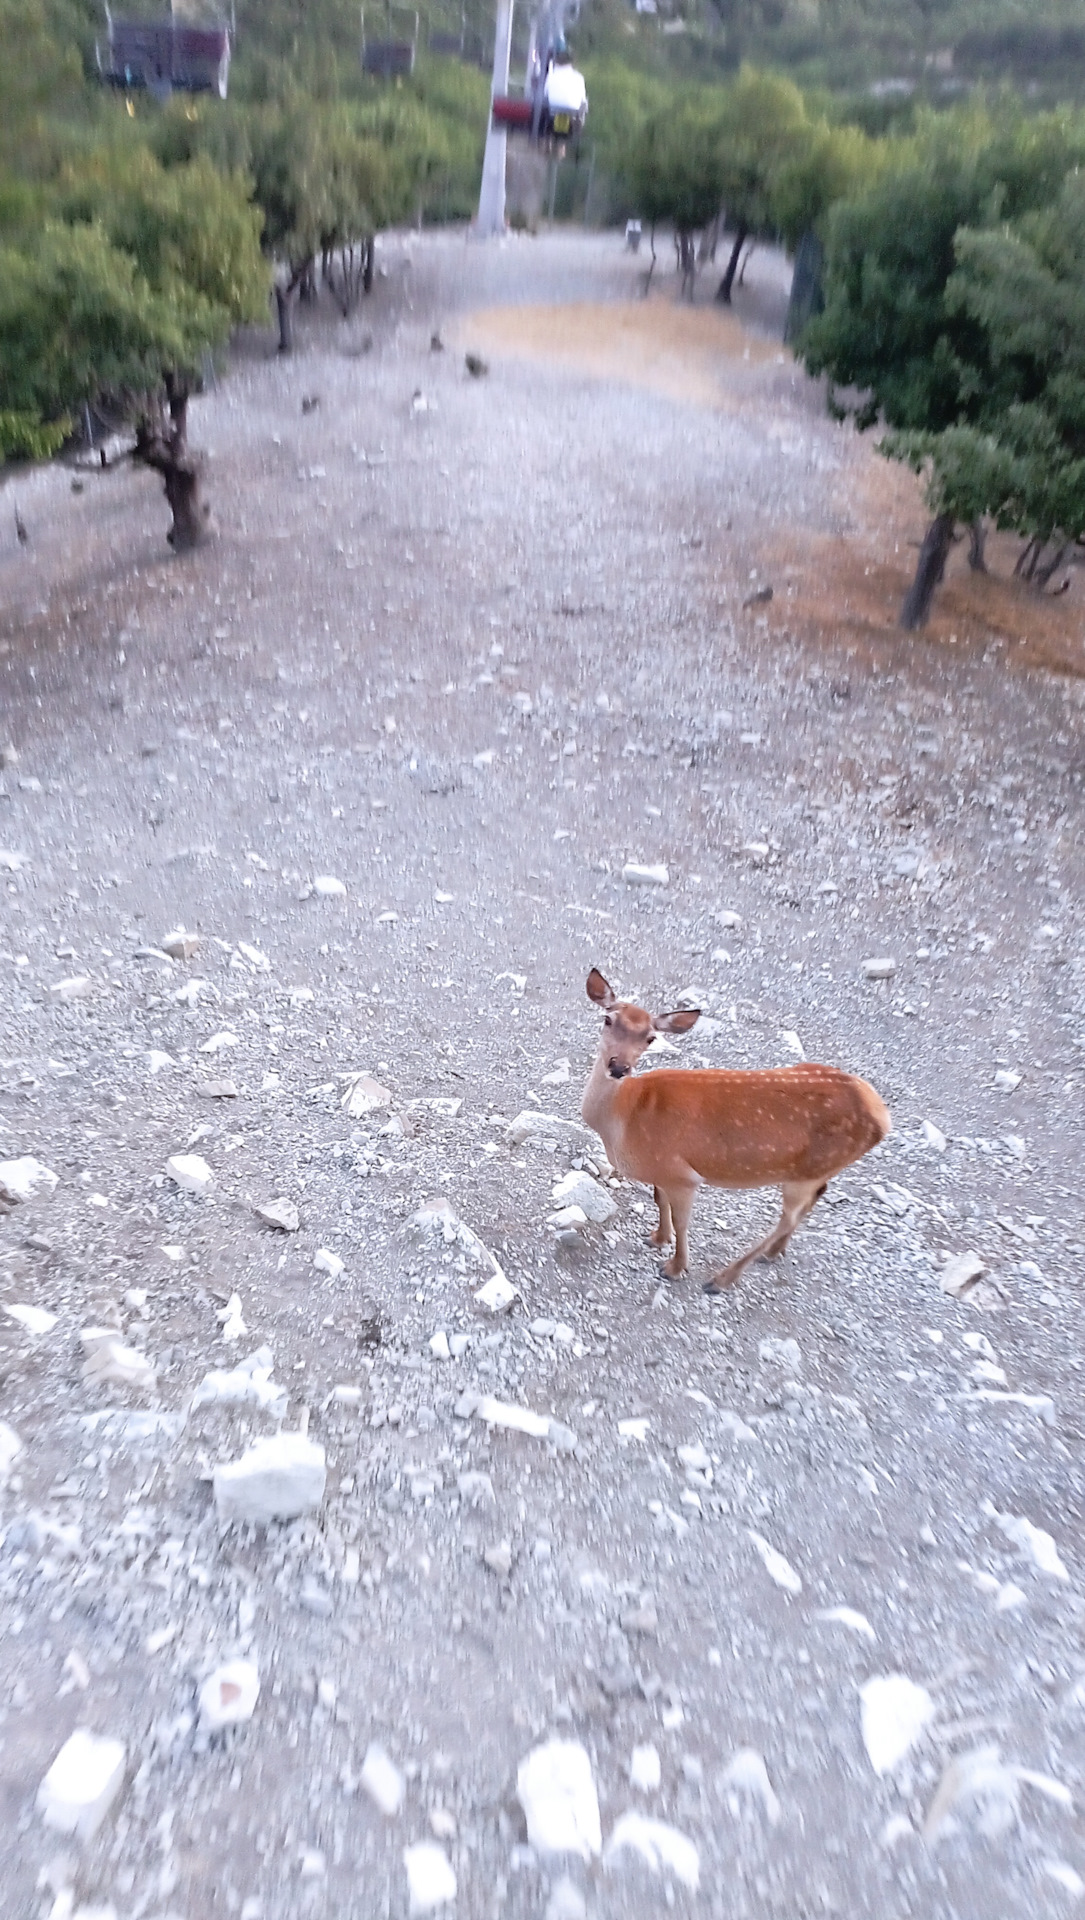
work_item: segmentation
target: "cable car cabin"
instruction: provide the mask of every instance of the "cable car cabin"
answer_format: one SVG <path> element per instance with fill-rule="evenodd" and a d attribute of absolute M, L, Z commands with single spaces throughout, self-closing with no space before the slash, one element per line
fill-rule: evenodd
<path fill-rule="evenodd" d="M 114 20 L 107 10 L 108 46 L 105 65 L 98 49 L 98 62 L 102 80 L 128 90 L 141 88 L 164 100 L 174 91 L 217 94 L 220 99 L 226 99 L 231 46 L 227 27 L 199 27 L 168 20 L 142 22 Z"/>
<path fill-rule="evenodd" d="M 419 20 L 418 12 L 388 6 L 382 24 L 385 28 L 384 37 L 377 39 L 366 38 L 365 11 L 361 11 L 362 47 L 361 55 L 363 71 L 368 75 L 385 79 L 410 77 L 414 69 L 417 45 Z"/>
<path fill-rule="evenodd" d="M 520 95 L 495 95 L 492 102 L 493 123 L 512 132 L 521 132 L 544 143 L 561 145 L 581 134 L 587 117 L 588 103 L 583 75 L 565 59 L 550 62 L 545 73 L 537 74 L 534 90 Z"/>

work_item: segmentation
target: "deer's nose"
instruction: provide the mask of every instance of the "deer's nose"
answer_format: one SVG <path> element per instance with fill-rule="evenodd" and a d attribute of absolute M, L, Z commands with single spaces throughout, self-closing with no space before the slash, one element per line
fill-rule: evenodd
<path fill-rule="evenodd" d="M 624 1078 L 630 1073 L 631 1069 L 629 1065 L 617 1060 L 611 1060 L 608 1070 L 611 1077 L 619 1079 Z"/>

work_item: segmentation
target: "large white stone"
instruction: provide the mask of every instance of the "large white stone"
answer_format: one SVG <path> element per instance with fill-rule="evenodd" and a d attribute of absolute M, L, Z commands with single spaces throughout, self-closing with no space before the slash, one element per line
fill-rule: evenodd
<path fill-rule="evenodd" d="M 37 1807 L 47 1827 L 87 1842 L 94 1839 L 123 1786 L 126 1763 L 126 1749 L 122 1742 L 78 1728 L 63 1745 L 38 1788 Z"/>
<path fill-rule="evenodd" d="M 388 1818 L 396 1816 L 402 1807 L 406 1786 L 405 1777 L 382 1746 L 376 1742 L 369 1742 L 360 1774 L 360 1783 L 379 1810 Z"/>
<path fill-rule="evenodd" d="M 518 1766 L 517 1793 L 526 1818 L 529 1843 L 541 1854 L 577 1854 L 587 1862 L 600 1854 L 602 1845 L 599 1805 L 589 1756 L 580 1742 L 554 1739 L 532 1750 Z"/>
<path fill-rule="evenodd" d="M 60 1182 L 58 1176 L 36 1157 L 27 1155 L 17 1159 L 0 1162 L 0 1197 L 12 1204 L 29 1201 L 39 1191 L 52 1192 Z"/>
<path fill-rule="evenodd" d="M 585 1171 L 571 1171 L 556 1183 L 552 1190 L 552 1200 L 560 1207 L 578 1206 L 590 1222 L 604 1226 L 617 1215 L 618 1208 L 610 1192 Z"/>
<path fill-rule="evenodd" d="M 434 1841 L 422 1841 L 404 1849 L 403 1856 L 408 1878 L 410 1909 L 412 1915 L 426 1914 L 456 1898 L 457 1882 L 455 1873 L 444 1850 Z"/>
<path fill-rule="evenodd" d="M 326 1481 L 325 1450 L 300 1433 L 285 1433 L 253 1443 L 239 1459 L 216 1467 L 214 1475 L 214 1494 L 218 1516 L 224 1524 L 237 1521 L 265 1524 L 273 1520 L 286 1520 L 317 1510 L 322 1502 Z"/>
<path fill-rule="evenodd" d="M 607 1847 L 605 1863 L 609 1867 L 626 1852 L 634 1852 L 654 1873 L 669 1871 L 694 1892 L 699 1886 L 699 1854 L 695 1843 L 671 1825 L 630 1810 L 621 1816 L 615 1826 Z"/>
<path fill-rule="evenodd" d="M 208 1191 L 213 1183 L 214 1176 L 207 1162 L 201 1156 L 192 1154 L 182 1154 L 169 1157 L 166 1164 L 166 1173 L 173 1182 L 184 1191 L 200 1195 Z"/>

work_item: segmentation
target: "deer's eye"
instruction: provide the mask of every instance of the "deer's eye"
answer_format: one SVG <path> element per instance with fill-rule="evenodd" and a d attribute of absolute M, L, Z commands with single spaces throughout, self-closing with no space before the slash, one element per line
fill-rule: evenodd
<path fill-rule="evenodd" d="M 611 1015 L 607 1014 L 605 1017 L 604 1024 L 608 1028 L 613 1026 L 613 1020 Z"/>

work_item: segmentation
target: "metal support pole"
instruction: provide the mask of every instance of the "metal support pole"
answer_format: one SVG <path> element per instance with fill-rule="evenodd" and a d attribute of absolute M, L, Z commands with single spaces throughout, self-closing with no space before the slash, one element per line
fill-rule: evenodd
<path fill-rule="evenodd" d="M 485 150 L 476 229 L 480 237 L 501 236 L 505 231 L 505 190 L 507 131 L 504 126 L 494 126 L 491 114 Z M 510 66 L 513 12 L 513 0 L 498 0 L 497 10 L 491 98 L 507 92 Z"/>

